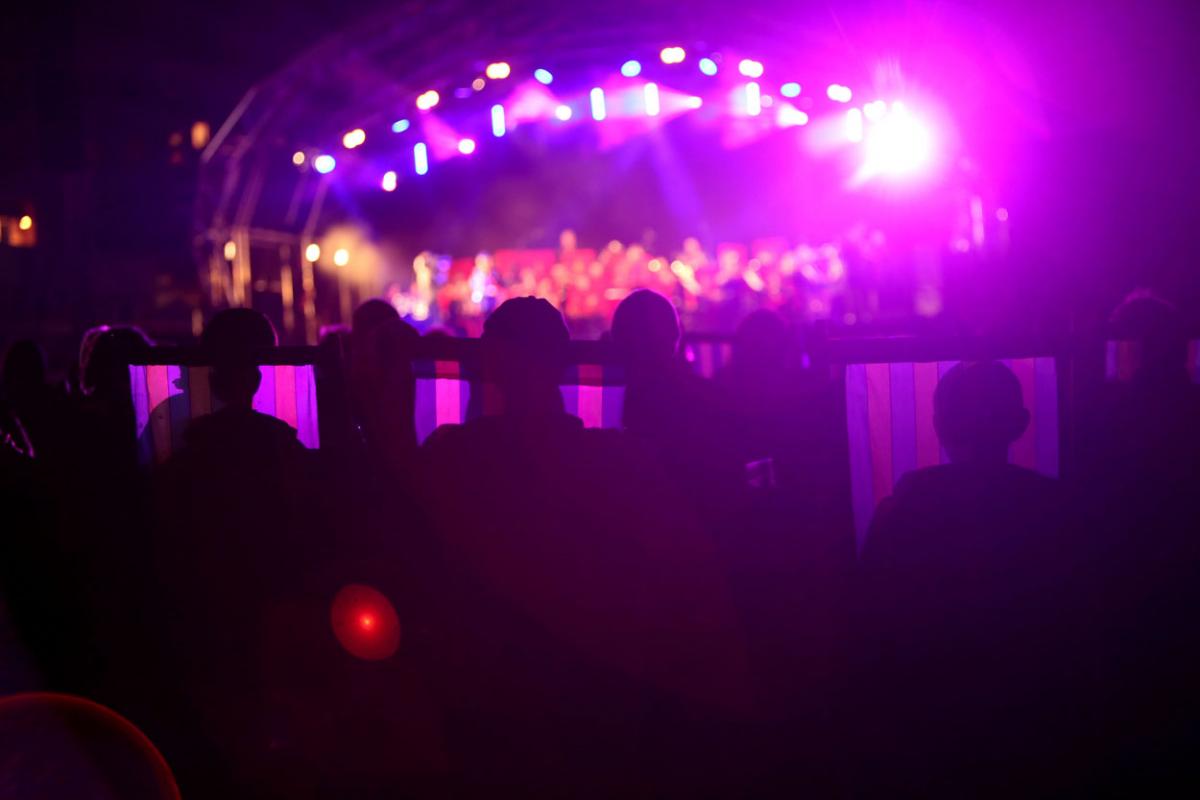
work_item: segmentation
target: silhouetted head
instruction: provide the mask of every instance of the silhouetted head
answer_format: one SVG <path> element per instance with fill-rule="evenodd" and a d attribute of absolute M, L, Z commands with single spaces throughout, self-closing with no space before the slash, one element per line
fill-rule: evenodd
<path fill-rule="evenodd" d="M 399 312 L 389 303 L 377 297 L 364 302 L 354 311 L 352 321 L 352 329 L 355 335 L 367 332 L 390 320 L 399 319 Z"/>
<path fill-rule="evenodd" d="M 262 378 L 257 366 L 263 354 L 277 346 L 276 332 L 269 319 L 260 312 L 244 308 L 224 309 L 215 315 L 206 327 L 201 338 L 201 345 L 212 365 L 211 386 L 214 395 L 227 405 L 250 408 Z"/>
<path fill-rule="evenodd" d="M 81 349 L 81 386 L 83 394 L 126 397 L 129 387 L 128 364 L 145 355 L 152 344 L 141 330 L 135 327 L 105 328 Z"/>
<path fill-rule="evenodd" d="M 42 350 L 33 340 L 18 340 L 10 346 L 5 357 L 2 376 L 5 393 L 14 399 L 41 391 L 45 387 L 46 377 L 46 360 Z"/>
<path fill-rule="evenodd" d="M 566 365 L 569 333 L 561 313 L 544 299 L 529 296 L 509 299 L 499 306 L 486 320 L 481 341 L 486 380 L 498 385 L 504 397 L 506 411 L 539 410 L 561 406 L 558 381 Z"/>
<path fill-rule="evenodd" d="M 767 309 L 760 309 L 747 316 L 737 327 L 733 344 L 733 359 L 739 367 L 752 369 L 781 368 L 785 359 L 788 342 L 788 330 L 785 322 L 779 314 Z"/>
<path fill-rule="evenodd" d="M 414 337 L 418 334 L 414 328 L 401 320 L 399 314 L 391 304 L 379 299 L 371 299 L 360 305 L 353 314 L 353 323 L 349 341 L 349 357 L 352 380 L 358 383 L 372 381 L 372 376 L 385 366 L 380 360 L 377 344 L 379 332 L 385 328 L 391 328 L 393 337 L 399 336 L 401 342 L 410 332 Z"/>
<path fill-rule="evenodd" d="M 673 362 L 677 355 L 681 333 L 679 318 L 674 305 L 664 296 L 648 289 L 640 289 L 633 292 L 618 305 L 614 313 L 611 327 L 613 340 L 619 350 L 635 365 L 664 366 Z"/>
<path fill-rule="evenodd" d="M 1184 325 L 1176 308 L 1165 300 L 1145 291 L 1138 291 L 1127 296 L 1111 315 L 1110 324 L 1114 335 L 1121 339 L 1134 340 L 1140 345 L 1133 380 L 1142 383 L 1176 383 L 1186 381 L 1187 337 Z"/>
<path fill-rule="evenodd" d="M 934 425 L 940 441 L 952 462 L 1002 463 L 1007 460 L 1008 447 L 1024 433 L 1031 418 L 1024 405 L 1020 384 L 1014 373 L 1002 363 L 989 361 L 957 364 L 940 380 L 934 394 Z"/>

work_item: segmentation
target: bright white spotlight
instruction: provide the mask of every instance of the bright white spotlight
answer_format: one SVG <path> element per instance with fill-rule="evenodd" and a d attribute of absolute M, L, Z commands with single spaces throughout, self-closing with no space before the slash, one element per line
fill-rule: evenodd
<path fill-rule="evenodd" d="M 236 258 L 237 252 L 236 244 L 232 239 L 225 242 L 223 249 L 223 255 L 226 260 L 232 261 Z M 29 228 L 20 228 L 23 230 L 27 230 Z"/>
<path fill-rule="evenodd" d="M 747 114 L 751 116 L 758 116 L 762 110 L 762 99 L 760 86 L 757 82 L 751 81 L 746 84 L 745 89 L 745 105 Z"/>
<path fill-rule="evenodd" d="M 534 76 L 536 80 L 544 85 L 548 85 L 552 83 L 553 79 L 553 76 L 551 72 L 542 68 L 534 70 Z"/>
<path fill-rule="evenodd" d="M 718 70 L 718 64 L 712 59 L 707 57 L 699 60 L 698 65 L 699 69 L 704 75 L 713 76 L 717 74 Z"/>
<path fill-rule="evenodd" d="M 491 122 L 493 135 L 500 138 L 506 134 L 506 127 L 505 110 L 503 104 L 494 104 L 491 109 Z"/>
<path fill-rule="evenodd" d="M 590 104 L 592 116 L 596 121 L 603 121 L 606 117 L 606 105 L 604 93 L 602 87 L 593 87 L 590 92 Z"/>
<path fill-rule="evenodd" d="M 486 78 L 494 80 L 500 80 L 508 78 L 511 73 L 511 66 L 506 62 L 495 62 L 487 65 L 485 72 Z"/>
<path fill-rule="evenodd" d="M 297 151 L 292 155 L 292 160 L 293 164 L 297 166 L 301 166 L 305 163 L 306 157 L 305 153 L 302 151 Z"/>
<path fill-rule="evenodd" d="M 847 140 L 853 143 L 862 142 L 864 137 L 864 126 L 863 115 L 860 109 L 856 108 L 851 108 L 847 110 L 844 121 L 844 131 Z"/>
<path fill-rule="evenodd" d="M 863 106 L 863 112 L 867 120 L 874 122 L 882 119 L 887 113 L 887 104 L 881 100 L 878 100 L 868 103 Z"/>
<path fill-rule="evenodd" d="M 321 250 L 318 244 L 314 243 L 311 243 L 306 246 L 304 255 L 306 260 L 311 263 L 314 263 L 320 259 L 321 254 Z"/>
<path fill-rule="evenodd" d="M 335 265 L 339 267 L 343 267 L 347 266 L 350 260 L 350 255 L 347 249 L 343 248 L 340 248 L 335 251 L 333 259 Z"/>
<path fill-rule="evenodd" d="M 440 96 L 437 91 L 431 89 L 418 96 L 416 101 L 416 105 L 419 110 L 426 111 L 436 106 L 440 100 Z"/>
<path fill-rule="evenodd" d="M 703 101 L 701 97 L 697 96 L 690 96 L 685 99 L 685 106 L 690 109 L 698 109 L 702 107 Z"/>
<path fill-rule="evenodd" d="M 429 169 L 428 152 L 427 145 L 423 142 L 418 142 L 413 146 L 414 162 L 414 168 L 417 175 L 426 175 Z"/>
<path fill-rule="evenodd" d="M 571 107 L 565 104 L 560 104 L 555 109 L 554 116 L 560 121 L 564 122 L 570 120 L 573 113 Z"/>
<path fill-rule="evenodd" d="M 687 55 L 684 48 L 678 46 L 664 47 L 660 53 L 661 61 L 665 64 L 675 64 L 682 63 Z"/>
<path fill-rule="evenodd" d="M 827 89 L 827 97 L 835 102 L 846 103 L 850 102 L 852 98 L 852 92 L 850 88 L 846 86 L 838 84 L 831 84 Z"/>
<path fill-rule="evenodd" d="M 408 130 L 410 126 L 409 120 L 405 119 L 401 119 L 394 122 L 391 127 L 392 131 L 397 134 L 402 133 Z"/>
<path fill-rule="evenodd" d="M 657 116 L 661 111 L 659 88 L 656 83 L 646 83 L 643 88 L 645 111 L 648 116 Z"/>
<path fill-rule="evenodd" d="M 313 166 L 316 171 L 321 174 L 327 174 L 333 171 L 336 166 L 335 158 L 327 154 L 322 154 L 313 159 Z"/>
<path fill-rule="evenodd" d="M 902 177 L 912 175 L 928 165 L 932 158 L 934 149 L 934 138 L 930 129 L 906 109 L 902 104 L 896 103 L 885 117 L 869 127 L 864 144 L 864 162 L 860 173 L 866 178 L 877 176 Z"/>
<path fill-rule="evenodd" d="M 636 60 L 631 59 L 622 64 L 620 71 L 623 76 L 631 78 L 639 75 L 641 71 L 641 64 Z"/>
<path fill-rule="evenodd" d="M 469 155 L 475 152 L 476 148 L 476 143 L 473 139 L 467 138 L 463 138 L 459 140 L 457 147 L 459 152 L 464 155 Z"/>
<path fill-rule="evenodd" d="M 381 188 L 387 192 L 391 192 L 395 190 L 397 186 L 397 172 L 388 170 L 382 177 Z"/>
<path fill-rule="evenodd" d="M 760 78 L 763 74 L 764 68 L 762 63 L 751 59 L 742 59 L 739 63 L 739 71 L 744 76 L 755 79 Z"/>
<path fill-rule="evenodd" d="M 780 94 L 785 97 L 791 98 L 798 97 L 801 92 L 801 87 L 799 83 L 795 82 L 789 82 L 782 85 L 780 89 Z"/>
<path fill-rule="evenodd" d="M 366 137 L 365 130 L 358 128 L 344 134 L 342 141 L 343 146 L 347 149 L 353 149 L 365 143 Z"/>
<path fill-rule="evenodd" d="M 776 114 L 777 123 L 782 127 L 805 126 L 809 121 L 808 115 L 803 111 L 796 108 L 789 103 L 781 103 L 778 107 Z"/>

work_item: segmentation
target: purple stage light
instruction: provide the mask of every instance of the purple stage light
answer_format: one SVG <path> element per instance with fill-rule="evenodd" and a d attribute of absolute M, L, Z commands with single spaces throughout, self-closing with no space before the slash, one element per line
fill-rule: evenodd
<path fill-rule="evenodd" d="M 760 86 L 757 82 L 751 81 L 746 84 L 745 89 L 745 95 L 746 111 L 749 116 L 758 116 L 762 110 L 762 99 Z"/>
<path fill-rule="evenodd" d="M 561 104 L 556 107 L 554 112 L 555 118 L 562 122 L 569 121 L 573 114 L 573 112 L 570 106 L 565 104 Z"/>
<path fill-rule="evenodd" d="M 893 177 L 906 177 L 918 173 L 931 162 L 934 152 L 934 137 L 930 128 L 911 113 L 903 103 L 895 102 L 885 117 L 871 125 L 866 133 L 863 164 L 859 174 L 866 180 L 876 176 Z"/>
<path fill-rule="evenodd" d="M 712 58 L 701 58 L 698 64 L 699 69 L 704 75 L 711 76 L 715 76 L 718 71 L 718 65 Z"/>
<path fill-rule="evenodd" d="M 336 166 L 336 161 L 333 156 L 326 154 L 322 154 L 313 159 L 313 167 L 319 174 L 327 174 L 333 171 Z"/>
<path fill-rule="evenodd" d="M 846 103 L 850 102 L 853 96 L 850 88 L 846 86 L 838 84 L 831 84 L 827 89 L 827 97 L 835 102 Z"/>
<path fill-rule="evenodd" d="M 597 121 L 603 121 L 606 117 L 606 106 L 604 92 L 601 87 L 593 87 L 590 92 L 590 103 L 592 116 Z"/>
<path fill-rule="evenodd" d="M 789 82 L 782 85 L 780 89 L 780 94 L 785 97 L 791 98 L 798 97 L 801 92 L 801 87 L 799 83 L 795 82 Z"/>
<path fill-rule="evenodd" d="M 424 142 L 419 142 L 414 145 L 413 151 L 414 157 L 414 168 L 417 175 L 426 175 L 429 169 L 428 154 L 428 148 Z"/>
<path fill-rule="evenodd" d="M 754 79 L 760 78 L 763 74 L 764 68 L 762 63 L 751 59 L 742 59 L 739 63 L 739 71 L 743 76 Z"/>
<path fill-rule="evenodd" d="M 502 104 L 494 104 L 491 109 L 491 123 L 493 135 L 498 138 L 504 136 L 506 132 L 506 127 L 505 110 Z"/>
<path fill-rule="evenodd" d="M 620 71 L 623 76 L 631 78 L 636 77 L 641 73 L 641 64 L 636 60 L 627 60 L 621 67 Z"/>
<path fill-rule="evenodd" d="M 405 119 L 401 119 L 394 122 L 391 127 L 392 131 L 397 134 L 402 133 L 408 130 L 410 126 L 409 120 Z"/>
<path fill-rule="evenodd" d="M 470 138 L 463 138 L 458 141 L 457 148 L 460 154 L 469 155 L 475 152 L 476 148 L 476 142 Z"/>
<path fill-rule="evenodd" d="M 387 192 L 391 192 L 395 190 L 397 186 L 397 173 L 390 170 L 385 172 L 381 180 L 381 188 Z"/>
<path fill-rule="evenodd" d="M 539 68 L 534 71 L 534 78 L 543 85 L 547 85 L 551 84 L 553 80 L 553 76 L 551 72 L 545 69 Z"/>
<path fill-rule="evenodd" d="M 643 89 L 645 109 L 647 116 L 658 116 L 660 112 L 660 99 L 659 88 L 656 83 L 646 83 Z"/>

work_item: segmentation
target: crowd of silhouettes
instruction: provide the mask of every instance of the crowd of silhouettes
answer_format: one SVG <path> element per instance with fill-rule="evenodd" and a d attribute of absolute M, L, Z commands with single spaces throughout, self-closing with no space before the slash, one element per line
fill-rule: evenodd
<path fill-rule="evenodd" d="M 52 691 L 89 698 L 128 718 L 156 744 L 185 797 L 790 797 L 1005 796 L 1151 793 L 1197 781 L 1192 757 L 1200 735 L 1200 391 L 1186 373 L 1187 333 L 1176 309 L 1149 294 L 1130 298 L 1114 313 L 1110 329 L 1139 348 L 1131 382 L 1077 381 L 1067 393 L 1062 480 L 1009 464 L 1009 451 L 1031 423 L 1017 375 L 999 361 L 960 362 L 939 379 L 931 418 L 946 463 L 903 474 L 857 546 L 851 517 L 846 425 L 836 372 L 801 357 L 797 332 L 771 311 L 751 313 L 733 335 L 731 363 L 709 380 L 684 361 L 678 314 L 662 295 L 639 289 L 617 306 L 607 337 L 626 378 L 620 430 L 589 428 L 565 409 L 560 387 L 571 343 L 562 313 L 536 297 L 508 299 L 486 319 L 478 350 L 483 412 L 417 440 L 415 359 L 422 337 L 385 302 L 370 300 L 322 343 L 322 448 L 306 449 L 290 424 L 255 410 L 253 399 L 279 337 L 265 315 L 244 308 L 216 312 L 199 341 L 217 411 L 192 419 L 161 466 L 143 465 L 128 368 L 148 355 L 152 342 L 136 327 L 92 329 L 63 382 L 52 381 L 43 352 L 30 340 L 9 345 L 0 377 L 0 490 L 6 523 L 0 537 L 0 733 L 16 752 L 0 754 L 0 786 L 28 792 L 48 761 L 115 764 L 83 779 L 98 797 L 171 796 L 157 776 L 154 760 L 111 760 L 113 727 L 61 704 L 6 705 L 3 696 Z M 353 657 L 330 628 L 333 597 L 348 584 L 367 584 L 386 595 L 400 619 L 400 648 L 379 661 Z M 382 618 L 373 611 L 360 620 L 367 637 Z"/>

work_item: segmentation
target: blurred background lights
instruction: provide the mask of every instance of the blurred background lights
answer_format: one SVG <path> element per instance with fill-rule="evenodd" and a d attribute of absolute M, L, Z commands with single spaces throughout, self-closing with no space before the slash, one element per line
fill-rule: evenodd
<path fill-rule="evenodd" d="M 553 80 L 553 76 L 551 72 L 543 68 L 539 68 L 534 71 L 534 78 L 540 83 L 547 85 L 551 84 Z"/>
<path fill-rule="evenodd" d="M 590 105 L 593 118 L 598 121 L 604 120 L 606 116 L 606 106 L 604 93 L 602 88 L 598 87 L 593 87 L 590 92 Z"/>
<path fill-rule="evenodd" d="M 644 96 L 645 111 L 648 116 L 657 116 L 660 112 L 660 99 L 659 88 L 656 83 L 646 83 L 643 90 Z"/>
<path fill-rule="evenodd" d="M 334 598 L 330 615 L 330 624 L 339 643 L 350 654 L 360 659 L 373 661 L 385 659 L 396 653 L 400 645 L 402 630 L 395 608 L 385 595 L 372 587 L 360 584 L 351 584 L 340 589 Z"/>
<path fill-rule="evenodd" d="M 865 136 L 863 165 L 861 173 L 865 178 L 877 175 L 896 177 L 910 176 L 926 167 L 932 159 L 934 148 L 934 139 L 931 129 L 914 116 L 902 103 L 896 102 L 884 117 L 868 127 Z"/>
<path fill-rule="evenodd" d="M 414 162 L 414 169 L 417 175 L 424 175 L 429 171 L 428 152 L 425 142 L 418 142 L 413 146 Z"/>
<path fill-rule="evenodd" d="M 469 155 L 475 152 L 476 148 L 476 142 L 470 138 L 461 138 L 458 143 L 457 148 L 460 153 L 464 155 Z"/>
<path fill-rule="evenodd" d="M 409 120 L 405 119 L 401 119 L 396 121 L 392 124 L 391 129 L 394 133 L 402 133 L 408 130 L 410 126 Z"/>
<path fill-rule="evenodd" d="M 852 93 L 849 87 L 838 84 L 831 84 L 827 89 L 827 95 L 830 100 L 842 103 L 847 103 L 851 101 L 852 97 Z"/>
<path fill-rule="evenodd" d="M 760 85 L 756 82 L 752 81 L 746 84 L 745 89 L 746 113 L 751 116 L 756 116 L 760 114 L 762 109 L 762 101 Z"/>
<path fill-rule="evenodd" d="M 636 60 L 631 59 L 622 64 L 620 71 L 623 76 L 632 78 L 638 76 L 641 72 L 641 64 Z"/>
<path fill-rule="evenodd" d="M 342 141 L 343 146 L 348 149 L 353 149 L 358 147 L 365 143 L 366 137 L 365 131 L 361 128 L 357 128 L 344 134 Z"/>
<path fill-rule="evenodd" d="M 776 113 L 777 124 L 783 127 L 803 126 L 807 124 L 809 120 L 808 116 L 805 112 L 798 109 L 789 103 L 780 104 Z"/>
<path fill-rule="evenodd" d="M 327 174 L 333 171 L 336 166 L 335 158 L 327 154 L 323 154 L 317 156 L 313 161 L 313 166 L 316 171 L 321 174 Z"/>
<path fill-rule="evenodd" d="M 232 240 L 230 240 L 225 242 L 223 249 L 223 254 L 225 259 L 231 261 L 235 259 L 237 254 L 237 248 L 236 243 Z"/>
<path fill-rule="evenodd" d="M 339 267 L 344 267 L 348 265 L 350 260 L 350 255 L 348 250 L 344 248 L 338 248 L 335 252 L 333 258 L 334 264 Z"/>
<path fill-rule="evenodd" d="M 27 214 L 20 217 L 18 221 L 18 228 L 22 231 L 28 231 L 32 229 L 33 225 L 33 218 Z"/>
<path fill-rule="evenodd" d="M 500 137 L 505 136 L 506 130 L 506 123 L 504 106 L 500 104 L 494 104 L 491 109 L 491 124 L 493 136 Z"/>
<path fill-rule="evenodd" d="M 487 65 L 485 72 L 486 78 L 494 80 L 500 80 L 508 78 L 511 73 L 511 66 L 506 62 L 494 62 Z"/>
<path fill-rule="evenodd" d="M 567 121 L 571 119 L 572 115 L 572 110 L 569 105 L 561 104 L 555 108 L 555 117 L 560 121 Z"/>
<path fill-rule="evenodd" d="M 309 263 L 314 263 L 320 259 L 321 250 L 318 244 L 314 243 L 309 243 L 305 249 L 305 258 Z"/>
<path fill-rule="evenodd" d="M 292 159 L 292 163 L 297 166 L 301 166 L 306 162 L 306 157 L 303 151 L 297 151 L 293 153 Z"/>
<path fill-rule="evenodd" d="M 764 68 L 762 63 L 751 59 L 742 59 L 739 63 L 739 72 L 744 76 L 757 79 L 763 75 Z"/>
<path fill-rule="evenodd" d="M 670 46 L 662 49 L 660 53 L 661 61 L 665 64 L 675 64 L 682 63 L 686 56 L 684 48 L 677 46 Z"/>
<path fill-rule="evenodd" d="M 878 100 L 868 103 L 863 106 L 863 112 L 867 120 L 874 122 L 883 118 L 887 112 L 887 104 L 881 100 Z"/>
<path fill-rule="evenodd" d="M 691 96 L 685 99 L 685 106 L 691 109 L 698 109 L 702 107 L 703 101 L 701 97 L 697 96 Z"/>
<path fill-rule="evenodd" d="M 713 59 L 706 57 L 699 60 L 698 67 L 702 74 L 710 76 L 716 75 L 718 71 L 718 65 Z"/>
<path fill-rule="evenodd" d="M 482 78 L 477 78 L 472 81 L 471 88 L 475 91 L 480 91 L 484 89 L 486 85 L 486 81 Z"/>
<path fill-rule="evenodd" d="M 419 110 L 425 111 L 431 109 L 437 105 L 440 100 L 440 96 L 437 91 L 431 89 L 418 96 L 416 100 L 416 105 Z"/>
<path fill-rule="evenodd" d="M 801 87 L 799 83 L 795 82 L 789 82 L 782 85 L 780 89 L 780 94 L 785 97 L 791 98 L 798 97 L 801 92 Z"/>
<path fill-rule="evenodd" d="M 397 172 L 389 170 L 382 175 L 381 186 L 384 191 L 391 192 L 395 190 L 397 186 Z"/>
<path fill-rule="evenodd" d="M 855 143 L 862 142 L 864 135 L 864 128 L 863 115 L 860 109 L 856 108 L 851 108 L 846 111 L 844 126 L 845 135 L 848 141 Z"/>

